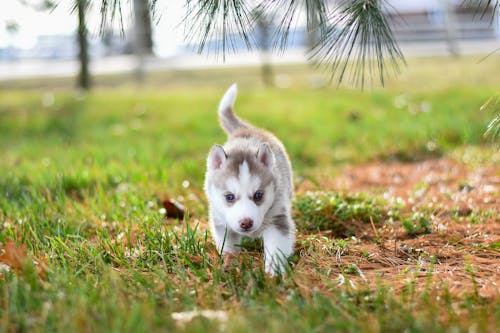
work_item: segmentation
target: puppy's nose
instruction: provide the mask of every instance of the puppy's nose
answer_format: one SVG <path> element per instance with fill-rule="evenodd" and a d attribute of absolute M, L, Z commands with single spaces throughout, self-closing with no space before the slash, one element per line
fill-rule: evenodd
<path fill-rule="evenodd" d="M 248 230 L 248 229 L 252 228 L 253 224 L 253 220 L 250 218 L 245 218 L 241 220 L 240 221 L 240 227 L 244 230 Z"/>

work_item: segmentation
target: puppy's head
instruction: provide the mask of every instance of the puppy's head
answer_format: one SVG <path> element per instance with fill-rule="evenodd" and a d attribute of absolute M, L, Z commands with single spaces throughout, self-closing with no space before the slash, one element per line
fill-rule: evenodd
<path fill-rule="evenodd" d="M 229 228 L 242 235 L 249 235 L 261 227 L 265 215 L 274 201 L 275 193 L 272 169 L 275 162 L 273 153 L 268 144 L 262 143 L 256 152 L 246 151 L 234 151 L 227 155 L 222 146 L 217 145 L 212 148 L 207 160 L 207 191 L 208 197 L 215 214 L 226 223 Z"/>

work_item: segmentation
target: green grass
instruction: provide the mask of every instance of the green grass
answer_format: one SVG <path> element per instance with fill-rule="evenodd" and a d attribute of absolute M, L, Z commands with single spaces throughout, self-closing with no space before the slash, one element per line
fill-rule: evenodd
<path fill-rule="evenodd" d="M 354 230 L 350 230 L 353 221 L 357 221 L 365 223 L 377 223 L 386 220 L 390 216 L 397 214 L 397 207 L 388 207 L 378 199 L 374 198 L 368 198 L 362 195 L 358 194 L 352 196 L 344 195 L 340 193 L 309 192 L 305 194 L 298 196 L 295 205 L 297 212 L 293 219 L 301 230 L 317 231 L 326 230 L 332 231 L 336 236 L 348 236 L 354 234 Z"/>
<path fill-rule="evenodd" d="M 455 156 L 469 145 L 491 157 L 496 148 L 482 137 L 491 114 L 480 111 L 480 106 L 498 90 L 498 56 L 495 62 L 476 64 L 473 59 L 429 59 L 410 61 L 410 70 L 398 81 L 390 81 L 387 88 L 363 92 L 347 89 L 310 89 L 303 78 L 316 77 L 306 68 L 283 67 L 277 70 L 290 76 L 292 86 L 286 89 L 262 89 L 253 69 L 153 74 L 143 90 L 129 85 L 99 90 L 87 95 L 59 88 L 56 83 L 47 82 L 42 90 L 21 90 L 22 82 L 0 92 L 0 243 L 10 240 L 27 245 L 28 259 L 21 270 L 2 271 L 0 279 L 0 332 L 162 332 L 166 331 L 209 332 L 222 329 L 218 322 L 200 318 L 180 327 L 172 318 L 170 313 L 198 309 L 219 309 L 227 311 L 231 320 L 223 324 L 227 331 L 248 332 L 332 331 L 371 332 L 409 331 L 414 332 L 488 331 L 500 325 L 500 303 L 486 300 L 474 294 L 460 298 L 430 287 L 423 294 L 416 292 L 411 280 L 401 293 L 381 282 L 377 287 L 337 285 L 338 273 L 359 274 L 356 265 L 339 270 L 332 264 L 329 272 L 316 265 L 307 268 L 322 286 L 301 284 L 300 275 L 290 271 L 288 276 L 274 280 L 265 276 L 259 254 L 250 245 L 238 261 L 227 267 L 215 251 L 206 228 L 206 202 L 202 190 L 206 154 L 212 145 L 226 141 L 216 119 L 216 106 L 224 90 L 232 81 L 242 81 L 235 111 L 244 118 L 275 133 L 285 143 L 293 162 L 296 179 L 308 179 L 319 186 L 340 171 L 339 166 L 374 160 L 402 160 L 413 161 L 445 155 Z M 335 228 L 335 218 L 342 222 L 359 221 L 371 229 L 370 218 L 378 225 L 386 223 L 391 209 L 377 196 L 335 193 L 298 196 L 294 206 L 300 236 Z M 185 221 L 165 220 L 159 211 L 164 197 L 179 198 L 189 211 Z M 49 265 L 47 276 L 39 279 L 35 263 L 46 257 Z M 408 227 L 422 233 L 420 219 L 408 216 Z M 291 262 L 300 267 L 301 259 L 298 252 Z"/>

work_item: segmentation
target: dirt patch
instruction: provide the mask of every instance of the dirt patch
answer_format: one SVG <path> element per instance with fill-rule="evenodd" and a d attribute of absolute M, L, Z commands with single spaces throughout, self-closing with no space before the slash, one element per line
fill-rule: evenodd
<path fill-rule="evenodd" d="M 498 208 L 498 197 L 500 181 L 500 172 L 497 166 L 488 166 L 471 170 L 465 165 L 455 160 L 447 158 L 438 158 L 415 163 L 381 163 L 377 162 L 356 166 L 345 167 L 341 175 L 332 181 L 327 181 L 322 185 L 327 188 L 352 192 L 369 192 L 382 195 L 389 200 L 401 200 L 413 207 L 427 205 L 431 207 L 435 206 L 452 208 L 457 207 L 463 207 L 460 213 L 466 215 L 471 210 L 485 210 Z"/>
<path fill-rule="evenodd" d="M 300 258 L 296 265 L 298 285 L 314 285 L 326 291 L 338 285 L 348 285 L 353 288 L 374 287 L 381 284 L 400 292 L 419 292 L 446 289 L 451 296 L 475 296 L 490 299 L 498 299 L 500 292 L 500 240 L 499 199 L 500 173 L 497 165 L 472 169 L 454 159 L 438 158 L 415 163 L 384 163 L 376 162 L 363 165 L 345 167 L 339 176 L 322 184 L 321 190 L 333 190 L 351 193 L 363 192 L 380 196 L 392 203 L 400 204 L 406 212 L 426 212 L 431 218 L 433 232 L 415 237 L 407 234 L 399 221 L 376 226 L 368 224 L 351 239 L 340 244 L 328 231 L 318 235 L 298 235 Z M 298 185 L 298 191 L 315 190 L 310 182 Z M 317 280 L 317 269 L 327 273 L 331 280 Z"/>

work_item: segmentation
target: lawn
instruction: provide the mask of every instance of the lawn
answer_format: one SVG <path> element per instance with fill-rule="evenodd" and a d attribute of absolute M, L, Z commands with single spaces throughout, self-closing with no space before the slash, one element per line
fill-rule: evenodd
<path fill-rule="evenodd" d="M 68 80 L 24 81 L 0 85 L 0 295 L 0 332 L 161 332 L 170 331 L 299 332 L 303 331 L 430 332 L 495 331 L 500 325 L 500 232 L 498 215 L 500 154 L 497 145 L 482 136 L 494 111 L 480 107 L 499 90 L 500 57 L 493 55 L 480 62 L 481 57 L 411 59 L 401 77 L 390 79 L 386 87 L 363 90 L 325 86 L 324 76 L 303 66 L 276 67 L 276 80 L 282 88 L 264 88 L 254 68 L 152 73 L 143 85 L 137 86 L 126 76 L 96 77 L 97 90 L 88 94 L 74 92 Z M 206 155 L 212 145 L 226 140 L 216 118 L 216 106 L 224 91 L 233 81 L 241 84 L 235 112 L 255 124 L 273 131 L 285 143 L 294 167 L 296 188 L 293 210 L 298 229 L 296 250 L 288 275 L 274 279 L 264 275 L 260 242 L 245 241 L 243 253 L 236 260 L 223 262 L 212 244 L 207 225 L 207 205 L 202 189 Z M 165 209 L 174 200 L 185 206 L 184 218 L 165 218 Z M 214 310 L 189 320 L 187 311 Z"/>

